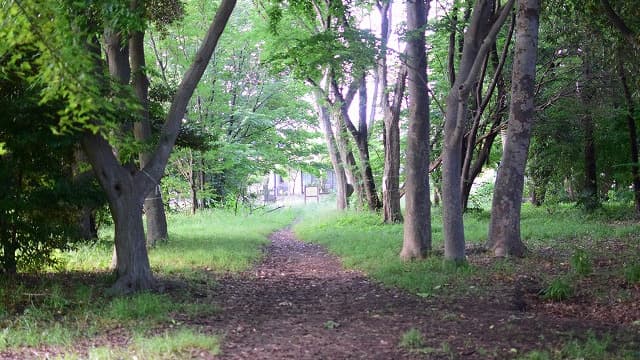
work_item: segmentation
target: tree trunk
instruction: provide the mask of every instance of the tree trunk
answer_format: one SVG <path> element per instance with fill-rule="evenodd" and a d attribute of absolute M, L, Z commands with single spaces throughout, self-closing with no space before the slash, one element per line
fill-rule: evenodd
<path fill-rule="evenodd" d="M 142 106 L 140 121 L 134 124 L 134 135 L 136 140 L 144 143 L 151 141 L 151 126 L 149 118 L 149 97 L 148 92 L 149 86 L 149 82 L 145 72 L 146 65 L 144 57 L 144 32 L 133 32 L 129 42 L 129 50 L 133 84 L 136 95 Z M 144 210 L 147 228 L 146 237 L 147 245 L 153 247 L 157 241 L 162 241 L 168 239 L 168 230 L 164 206 L 159 181 L 156 186 L 146 196 L 144 202 Z M 139 157 L 140 169 L 143 169 L 149 161 L 151 156 L 148 152 L 140 152 Z M 134 6 L 143 6 L 134 2 Z"/>
<path fill-rule="evenodd" d="M 320 89 L 314 89 L 315 102 L 316 104 L 320 122 L 325 136 L 325 140 L 336 179 L 336 185 L 337 189 L 336 200 L 338 210 L 344 210 L 348 207 L 347 196 L 347 181 L 343 163 L 339 153 L 337 143 L 334 137 L 328 110 L 324 104 L 324 97 L 321 93 Z"/>
<path fill-rule="evenodd" d="M 410 35 L 407 44 L 407 76 L 409 100 L 409 122 L 407 135 L 406 172 L 405 215 L 403 245 L 400 255 L 400 259 L 407 260 L 424 257 L 431 249 L 431 224 L 429 178 L 429 99 L 427 85 L 427 64 L 424 32 L 429 8 L 429 1 L 419 0 L 407 1 L 407 31 Z"/>
<path fill-rule="evenodd" d="M 3 241 L 2 248 L 3 246 L 2 263 L 2 272 L 0 273 L 7 274 L 17 274 L 17 263 L 15 254 L 17 247 L 15 243 L 15 238 L 14 240 L 10 240 L 6 242 Z"/>
<path fill-rule="evenodd" d="M 94 211 L 91 207 L 83 206 L 80 211 L 79 220 L 78 219 L 79 229 L 79 235 L 82 239 L 87 240 L 95 239 L 98 237 Z"/>
<path fill-rule="evenodd" d="M 378 210 L 381 206 L 377 193 L 370 162 L 368 126 L 367 121 L 367 100 L 366 77 L 363 76 L 360 83 L 359 94 L 359 124 L 357 136 L 355 136 L 356 145 L 358 150 L 363 181 L 363 186 L 369 210 L 374 211 Z"/>
<path fill-rule="evenodd" d="M 596 149 L 595 144 L 595 126 L 593 118 L 588 108 L 591 106 L 592 96 L 592 73 L 591 64 L 589 58 L 591 56 L 590 51 L 587 47 L 583 51 L 581 56 L 582 60 L 582 83 L 578 82 L 577 92 L 584 111 L 581 120 L 584 139 L 583 148 L 584 170 L 584 184 L 581 199 L 586 210 L 591 212 L 599 206 L 599 201 L 597 181 Z"/>
<path fill-rule="evenodd" d="M 156 282 L 152 274 L 148 257 L 142 218 L 142 202 L 133 190 L 133 178 L 129 176 L 126 180 L 120 182 L 123 191 L 118 194 L 117 185 L 108 190 L 110 199 L 116 199 L 109 204 L 115 225 L 115 240 L 117 256 L 117 268 L 118 278 L 112 289 L 115 293 L 123 294 L 155 288 Z"/>
<path fill-rule="evenodd" d="M 516 45 L 513 64 L 510 115 L 509 124 L 507 130 L 507 139 L 496 178 L 487 246 L 497 256 L 511 255 L 516 256 L 524 256 L 525 248 L 521 240 L 520 229 L 520 216 L 522 203 L 524 180 L 524 174 L 534 117 L 534 91 L 540 5 L 540 0 L 519 0 L 516 24 Z"/>
<path fill-rule="evenodd" d="M 515 25 L 515 14 L 512 19 L 507 38 L 500 57 L 498 58 L 497 46 L 494 42 L 489 56 L 494 70 L 494 76 L 482 101 L 474 115 L 473 125 L 469 133 L 463 165 L 461 178 L 463 210 L 466 211 L 468 204 L 471 189 L 476 178 L 481 172 L 489 157 L 491 148 L 496 137 L 496 131 L 501 124 L 507 100 L 503 70 L 509 51 Z M 496 105 L 492 115 L 493 121 L 488 134 L 483 136 L 482 146 L 478 152 L 475 160 L 472 162 L 474 150 L 478 144 L 477 137 L 481 118 L 491 100 L 493 93 L 497 88 Z M 478 83 L 478 90 L 483 84 Z"/>
<path fill-rule="evenodd" d="M 174 145 L 189 101 L 211 58 L 219 39 L 236 4 L 236 0 L 223 0 L 220 5 L 201 45 L 180 84 L 174 97 L 156 147 L 146 166 L 139 171 L 122 166 L 114 155 L 112 147 L 102 135 L 86 131 L 83 135 L 82 144 L 98 180 L 106 194 L 115 226 L 115 247 L 117 254 L 117 266 L 118 278 L 112 289 L 115 293 L 126 293 L 150 289 L 155 286 L 149 262 L 146 246 L 142 218 L 142 205 L 144 197 L 156 186 L 164 172 L 169 156 Z M 100 46 L 94 38 L 92 43 L 87 43 L 88 48 L 99 60 Z M 95 76 L 103 74 L 101 62 L 96 60 Z"/>
<path fill-rule="evenodd" d="M 401 209 L 399 185 L 400 167 L 400 134 L 399 125 L 402 100 L 404 96 L 407 72 L 404 65 L 397 78 L 393 93 L 393 102 L 390 104 L 388 91 L 387 46 L 391 27 L 389 16 L 391 9 L 392 1 L 390 1 L 377 3 L 381 18 L 381 48 L 382 55 L 378 63 L 377 75 L 382 91 L 380 95 L 383 112 L 383 126 L 384 164 L 382 184 L 383 222 L 388 223 L 399 223 L 403 221 Z"/>
<path fill-rule="evenodd" d="M 335 136 L 337 144 L 337 148 L 344 166 L 344 171 L 347 179 L 347 183 L 353 187 L 353 191 L 356 195 L 356 208 L 363 208 L 365 198 L 362 178 L 347 136 L 348 136 L 344 119 L 340 114 L 336 114 L 336 121 Z M 350 192 L 347 192 L 347 200 L 349 202 Z"/>
<path fill-rule="evenodd" d="M 403 221 L 400 203 L 399 179 L 400 165 L 400 132 L 399 128 L 400 106 L 403 97 L 407 72 L 405 68 L 399 76 L 398 82 L 395 89 L 395 97 L 394 106 L 387 107 L 384 116 L 384 160 L 383 181 L 382 185 L 383 191 L 383 201 L 384 223 L 398 223 Z"/>
<path fill-rule="evenodd" d="M 457 262 L 465 261 L 465 245 L 462 208 L 461 187 L 460 179 L 462 166 L 462 142 L 469 94 L 477 77 L 485 57 L 493 44 L 500 28 L 506 19 L 515 1 L 510 0 L 505 4 L 495 22 L 491 24 L 494 7 L 494 1 L 480 0 L 476 2 L 468 29 L 464 36 L 464 46 L 455 84 L 448 95 L 444 129 L 442 173 L 443 231 L 445 250 L 445 258 Z"/>
<path fill-rule="evenodd" d="M 618 50 L 618 72 L 627 105 L 627 112 L 626 116 L 628 132 L 629 132 L 630 154 L 632 179 L 634 194 L 634 206 L 636 214 L 640 214 L 640 185 L 639 162 L 639 153 L 636 124 L 634 116 L 635 114 L 635 105 L 633 100 L 631 91 L 628 85 L 627 78 L 622 57 L 622 51 Z"/>

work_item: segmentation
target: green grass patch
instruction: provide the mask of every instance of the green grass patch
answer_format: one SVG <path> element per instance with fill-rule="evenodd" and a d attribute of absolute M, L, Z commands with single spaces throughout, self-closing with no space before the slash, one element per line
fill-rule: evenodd
<path fill-rule="evenodd" d="M 386 284 L 398 286 L 408 289 L 423 296 L 431 296 L 447 287 L 453 287 L 472 270 L 469 266 L 453 267 L 441 258 L 437 257 L 429 257 L 423 261 L 403 262 L 398 257 L 401 248 L 402 236 L 402 224 L 386 225 L 382 224 L 378 215 L 365 212 L 349 212 L 341 213 L 326 209 L 314 212 L 312 216 L 307 216 L 299 223 L 294 226 L 295 233 L 303 240 L 326 245 L 330 251 L 340 257 L 344 266 L 361 270 Z M 442 243 L 438 238 L 438 229 L 434 225 L 434 244 Z"/>
<path fill-rule="evenodd" d="M 542 281 L 550 284 L 546 294 L 552 298 L 566 298 L 571 292 L 554 278 L 571 269 L 572 275 L 589 276 L 594 272 L 594 258 L 611 256 L 605 245 L 612 239 L 633 239 L 640 227 L 637 223 L 617 220 L 620 215 L 618 207 L 608 213 L 607 205 L 599 213 L 588 215 L 576 207 L 558 205 L 553 208 L 533 207 L 525 203 L 522 210 L 522 230 L 523 240 L 532 253 L 525 259 L 486 259 L 481 265 L 476 261 L 459 267 L 451 266 L 439 256 L 431 256 L 422 261 L 402 262 L 398 256 L 402 246 L 403 224 L 383 225 L 379 214 L 353 211 L 340 212 L 327 208 L 314 209 L 303 216 L 303 220 L 294 227 L 294 231 L 303 240 L 325 245 L 333 253 L 340 257 L 345 267 L 361 270 L 385 284 L 402 287 L 422 296 L 431 296 L 445 294 L 452 291 L 470 293 L 478 291 L 478 285 L 487 284 L 493 281 L 491 277 L 503 279 L 514 278 L 517 273 L 540 275 Z M 468 244 L 483 244 L 487 238 L 490 214 L 487 210 L 477 209 L 465 214 L 465 236 Z M 434 208 L 432 214 L 432 245 L 436 253 L 441 253 L 443 247 L 441 215 L 441 208 Z M 555 272 L 539 271 L 540 263 L 548 263 Z M 629 267 L 625 272 L 628 279 L 635 279 L 635 270 Z M 545 253 L 536 252 L 544 249 L 553 251 L 553 259 Z M 633 249 L 629 249 L 626 256 L 636 259 Z M 570 267 L 563 267 L 560 263 L 568 263 Z M 472 278 L 482 284 L 471 283 Z"/>
<path fill-rule="evenodd" d="M 161 334 L 147 337 L 143 336 L 136 336 L 130 346 L 126 348 L 100 347 L 91 350 L 89 354 L 89 359 L 95 360 L 130 359 L 128 358 L 147 359 L 173 359 L 202 358 L 206 355 L 212 356 L 220 353 L 220 339 L 218 336 L 203 334 L 191 329 L 179 329 L 181 330 L 168 331 Z M 64 359 L 71 359 L 75 357 L 73 354 L 68 354 Z"/>
<path fill-rule="evenodd" d="M 229 271 L 234 272 L 246 270 L 262 256 L 260 249 L 268 242 L 267 237 L 270 233 L 291 223 L 296 216 L 296 210 L 282 209 L 267 214 L 259 213 L 235 215 L 227 211 L 217 210 L 203 210 L 195 215 L 177 214 L 170 214 L 168 218 L 169 230 L 169 240 L 149 250 L 150 262 L 155 273 L 159 275 L 170 274 L 187 275 L 195 270 L 205 269 L 221 272 Z M 107 269 L 110 263 L 113 249 L 113 228 L 107 228 L 100 232 L 101 239 L 94 243 L 82 246 L 76 250 L 59 255 L 66 271 L 99 271 Z"/>
<path fill-rule="evenodd" d="M 217 353 L 220 341 L 218 337 L 205 335 L 186 329 L 147 338 L 136 334 L 142 331 L 148 333 L 157 327 L 178 326 L 187 318 L 199 318 L 216 314 L 220 310 L 214 305 L 203 301 L 202 297 L 193 298 L 188 292 L 171 294 L 142 293 L 121 297 L 109 297 L 104 292 L 114 280 L 114 274 L 107 272 L 113 249 L 113 229 L 103 229 L 100 240 L 70 252 L 58 254 L 61 264 L 47 274 L 27 275 L 17 278 L 0 276 L 0 350 L 25 346 L 34 347 L 45 345 L 65 347 L 71 345 L 79 338 L 90 338 L 115 328 L 127 335 L 134 336 L 134 344 L 128 349 L 96 349 L 96 358 L 130 358 L 130 354 L 137 354 L 138 358 L 152 359 L 159 358 L 188 358 L 191 351 L 205 351 L 211 354 Z M 297 212 L 288 208 L 272 212 L 234 215 L 224 211 L 202 211 L 196 215 L 171 214 L 168 219 L 170 239 L 149 251 L 151 264 L 156 276 L 182 280 L 197 286 L 213 286 L 212 279 L 206 272 L 235 272 L 245 270 L 259 260 L 270 233 L 291 223 Z"/>
<path fill-rule="evenodd" d="M 568 342 L 558 349 L 546 350 L 537 350 L 531 351 L 518 359 L 523 360 L 545 360 L 578 359 L 603 360 L 614 359 L 625 360 L 638 359 L 640 353 L 625 349 L 624 344 L 617 344 L 613 343 L 610 336 L 606 336 L 599 338 L 591 333 L 583 340 L 575 339 Z"/>
<path fill-rule="evenodd" d="M 424 336 L 417 328 L 413 328 L 402 334 L 400 341 L 399 346 L 408 350 L 413 351 L 419 350 L 425 346 Z"/>

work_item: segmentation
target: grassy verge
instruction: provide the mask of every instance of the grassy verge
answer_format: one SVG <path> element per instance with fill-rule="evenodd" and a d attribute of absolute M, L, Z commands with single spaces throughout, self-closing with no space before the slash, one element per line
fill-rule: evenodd
<path fill-rule="evenodd" d="M 208 272 L 236 272 L 244 270 L 260 259 L 262 246 L 266 244 L 269 233 L 290 223 L 297 214 L 291 210 L 281 210 L 267 214 L 235 215 L 221 211 L 204 211 L 194 216 L 173 214 L 169 217 L 170 240 L 149 251 L 151 265 L 159 279 L 170 279 L 169 286 L 182 286 L 181 291 L 170 291 L 164 294 L 144 293 L 126 297 L 107 297 L 105 291 L 114 280 L 113 275 L 107 271 L 112 251 L 112 229 L 107 229 L 96 242 L 67 253 L 60 254 L 60 264 L 46 273 L 0 278 L 0 352 L 23 347 L 44 347 L 73 348 L 80 338 L 99 346 L 88 356 L 98 359 L 124 358 L 132 354 L 144 359 L 198 357 L 200 353 L 217 354 L 220 339 L 217 335 L 203 334 L 201 330 L 183 325 L 191 319 L 214 315 L 218 311 L 202 288 L 203 283 L 214 286 Z M 112 337 L 130 339 L 125 346 L 112 344 Z M 189 292 L 196 287 L 205 293 L 194 296 Z M 64 357 L 72 358 L 77 355 L 70 353 Z M 169 331 L 155 329 L 175 329 Z"/>
<path fill-rule="evenodd" d="M 416 293 L 431 294 L 436 290 L 461 287 L 467 278 L 472 277 L 487 264 L 480 266 L 472 258 L 466 266 L 455 268 L 437 256 L 432 256 L 423 261 L 403 263 L 398 257 L 402 244 L 403 224 L 383 225 L 378 214 L 352 211 L 340 212 L 326 207 L 312 210 L 301 222 L 294 226 L 294 231 L 302 240 L 323 244 L 333 253 L 339 256 L 346 267 L 359 269 L 386 284 L 401 287 Z M 587 216 L 578 209 L 570 207 L 558 207 L 553 210 L 524 206 L 522 217 L 522 233 L 524 241 L 531 251 L 532 259 L 536 258 L 538 250 L 550 248 L 566 256 L 568 265 L 570 256 L 579 250 L 594 258 L 618 256 L 622 265 L 629 264 L 626 268 L 630 278 L 636 276 L 632 265 L 640 256 L 633 251 L 638 248 L 637 240 L 631 239 L 640 229 L 640 225 L 633 222 L 612 220 L 606 209 L 599 214 Z M 485 211 L 475 211 L 465 215 L 465 234 L 468 244 L 483 244 L 487 238 L 489 213 Z M 491 260 L 488 272 L 513 273 L 527 261 L 517 259 Z M 434 208 L 432 219 L 432 243 L 436 254 L 443 246 L 440 208 Z M 627 245 L 623 253 L 607 254 L 608 247 L 601 247 L 612 239 L 616 239 Z M 626 270 L 618 268 L 620 275 Z"/>
<path fill-rule="evenodd" d="M 497 259 L 486 253 L 472 253 L 463 267 L 456 267 L 443 260 L 441 255 L 443 246 L 440 208 L 434 209 L 432 226 L 434 255 L 424 260 L 404 263 L 398 257 L 402 244 L 403 225 L 383 225 L 378 214 L 348 211 L 342 213 L 326 208 L 305 216 L 294 228 L 297 235 L 305 241 L 323 244 L 333 253 L 341 258 L 344 266 L 360 270 L 386 285 L 401 287 L 422 297 L 437 297 L 439 301 L 470 299 L 496 299 L 502 296 L 498 301 L 510 302 L 515 288 L 527 297 L 528 306 L 550 307 L 557 311 L 570 313 L 573 306 L 587 306 L 583 315 L 602 320 L 629 324 L 634 328 L 640 326 L 637 312 L 629 314 L 626 309 L 634 309 L 639 298 L 637 290 L 640 283 L 640 224 L 627 218 L 634 213 L 630 208 L 606 206 L 595 214 L 586 214 L 575 207 L 533 208 L 525 204 L 522 215 L 522 237 L 530 253 L 523 259 L 511 258 Z M 584 343 L 568 337 L 565 346 L 558 349 L 532 352 L 526 358 L 541 359 L 573 358 L 574 354 L 591 354 L 601 350 L 604 355 L 595 358 L 625 358 L 627 350 L 603 345 L 594 336 Z M 470 244 L 482 244 L 487 238 L 489 215 L 488 211 L 474 211 L 465 215 L 465 235 Z"/>

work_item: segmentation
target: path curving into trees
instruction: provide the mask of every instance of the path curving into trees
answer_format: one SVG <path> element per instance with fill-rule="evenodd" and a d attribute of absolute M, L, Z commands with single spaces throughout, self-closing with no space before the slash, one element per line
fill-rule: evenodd
<path fill-rule="evenodd" d="M 513 290 L 499 296 L 477 299 L 435 299 L 418 297 L 397 289 L 387 288 L 369 279 L 362 273 L 343 269 L 337 259 L 329 254 L 321 246 L 299 242 L 288 228 L 271 234 L 271 243 L 266 249 L 264 261 L 244 274 L 229 275 L 219 279 L 213 300 L 222 310 L 209 325 L 224 333 L 221 359 L 431 359 L 448 358 L 473 359 L 510 358 L 521 356 L 529 349 L 550 347 L 560 342 L 566 335 L 585 333 L 587 329 L 598 329 L 603 325 L 596 322 L 578 321 L 529 312 L 513 304 Z M 418 351 L 411 351 L 400 345 L 402 335 L 414 327 L 424 335 L 424 343 Z"/>

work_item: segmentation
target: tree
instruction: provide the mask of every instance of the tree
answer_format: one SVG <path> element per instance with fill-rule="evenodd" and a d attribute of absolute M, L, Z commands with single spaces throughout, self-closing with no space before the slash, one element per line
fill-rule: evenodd
<path fill-rule="evenodd" d="M 380 100 L 383 116 L 383 123 L 384 163 L 382 183 L 382 194 L 383 222 L 388 223 L 398 223 L 403 221 L 400 203 L 400 130 L 399 126 L 401 106 L 405 91 L 406 79 L 407 74 L 406 67 L 402 66 L 397 76 L 396 83 L 391 93 L 388 88 L 388 77 L 389 73 L 388 60 L 388 44 L 391 25 L 389 17 L 393 1 L 378 1 L 376 5 L 381 17 L 381 52 L 376 74 L 376 86 L 374 92 L 374 106 L 377 98 L 377 89 L 380 88 Z M 376 112 L 372 109 L 372 114 Z"/>
<path fill-rule="evenodd" d="M 407 57 L 406 61 L 409 102 L 409 121 L 407 139 L 405 199 L 406 203 L 404 229 L 403 245 L 400 256 L 403 260 L 408 260 L 423 257 L 425 253 L 431 250 L 431 225 L 429 179 L 429 105 L 426 50 L 424 34 L 429 6 L 429 1 L 419 0 L 407 1 Z"/>
<path fill-rule="evenodd" d="M 534 98 L 540 4 L 540 0 L 519 0 L 516 24 L 516 40 L 512 76 L 511 100 L 509 121 L 504 149 L 495 182 L 487 247 L 493 251 L 496 256 L 512 255 L 523 256 L 525 248 L 520 237 L 520 214 L 524 181 L 524 175 L 535 111 Z"/>
<path fill-rule="evenodd" d="M 622 55 L 622 50 L 618 48 L 617 59 L 617 70 L 620 82 L 622 86 L 627 109 L 626 120 L 629 134 L 630 154 L 632 181 L 634 193 L 634 206 L 636 214 L 640 214 L 640 162 L 636 124 L 634 115 L 635 113 L 635 103 L 628 83 L 627 76 Z"/>
<path fill-rule="evenodd" d="M 502 7 L 497 18 L 492 22 L 494 10 L 494 1 L 478 0 L 475 5 L 469 26 L 464 38 L 464 46 L 458 70 L 455 77 L 455 82 L 448 95 L 444 129 L 442 175 L 444 187 L 442 192 L 443 206 L 443 232 L 445 247 L 445 258 L 458 262 L 465 261 L 465 244 L 462 213 L 461 185 L 460 180 L 462 165 L 462 143 L 464 132 L 464 126 L 467 114 L 467 100 L 479 73 L 486 55 L 490 50 L 500 28 L 505 21 L 515 1 L 510 0 Z"/>
<path fill-rule="evenodd" d="M 110 210 L 114 220 L 118 278 L 113 287 L 114 291 L 122 293 L 151 289 L 156 285 L 152 274 L 145 244 L 144 230 L 142 224 L 142 205 L 144 197 L 157 185 L 163 173 L 180 128 L 188 102 L 199 80 L 204 72 L 235 5 L 235 0 L 223 0 L 209 28 L 201 46 L 191 66 L 184 76 L 173 99 L 157 145 L 145 167 L 139 171 L 128 168 L 121 164 L 114 155 L 110 143 L 101 133 L 88 131 L 83 135 L 82 144 L 95 173 L 107 196 Z M 100 51 L 94 39 L 92 51 Z M 96 75 L 101 74 L 100 68 L 96 68 Z"/>
<path fill-rule="evenodd" d="M 281 1 L 272 1 L 266 11 L 271 21 L 270 32 L 273 37 L 269 42 L 270 51 L 269 60 L 275 71 L 290 71 L 299 79 L 312 86 L 317 109 L 323 108 L 327 110 L 331 127 L 323 126 L 324 131 L 332 130 L 334 134 L 324 134 L 328 141 L 331 137 L 335 140 L 335 148 L 328 142 L 329 153 L 336 152 L 340 157 L 332 156 L 332 163 L 338 179 L 338 207 L 348 203 L 342 194 L 350 193 L 349 188 L 353 187 L 361 203 L 360 197 L 366 194 L 368 207 L 372 209 L 380 208 L 368 156 L 368 130 L 366 121 L 362 121 L 356 126 L 350 118 L 348 110 L 357 93 L 363 76 L 372 67 L 376 50 L 375 40 L 370 32 L 358 29 L 354 25 L 356 19 L 352 14 L 353 4 L 340 1 L 328 2 L 309 0 L 301 0 L 288 3 Z M 358 160 L 353 156 L 350 137 L 356 142 Z M 326 119 L 319 110 L 319 123 L 324 123 Z M 344 176 L 352 184 L 342 183 L 342 172 L 346 172 Z M 282 31 L 282 23 L 287 22 L 287 31 Z M 293 33 L 289 30 L 292 25 L 298 30 Z"/>
<path fill-rule="evenodd" d="M 149 110 L 149 80 L 146 74 L 146 67 L 144 43 L 145 32 L 140 30 L 136 30 L 132 32 L 129 41 L 129 46 L 130 64 L 132 76 L 132 85 L 141 107 L 139 120 L 134 125 L 134 133 L 135 139 L 141 142 L 148 142 L 152 139 L 150 115 Z M 160 181 L 146 196 L 143 205 L 146 222 L 146 241 L 148 246 L 154 246 L 157 241 L 167 240 L 168 236 L 167 222 L 162 199 L 162 194 L 160 190 Z M 151 154 L 145 151 L 139 152 L 139 168 L 143 169 L 150 160 Z M 131 7 L 134 12 L 140 12 L 144 11 L 144 0 L 132 0 Z M 173 14 L 172 21 L 179 15 Z"/>

